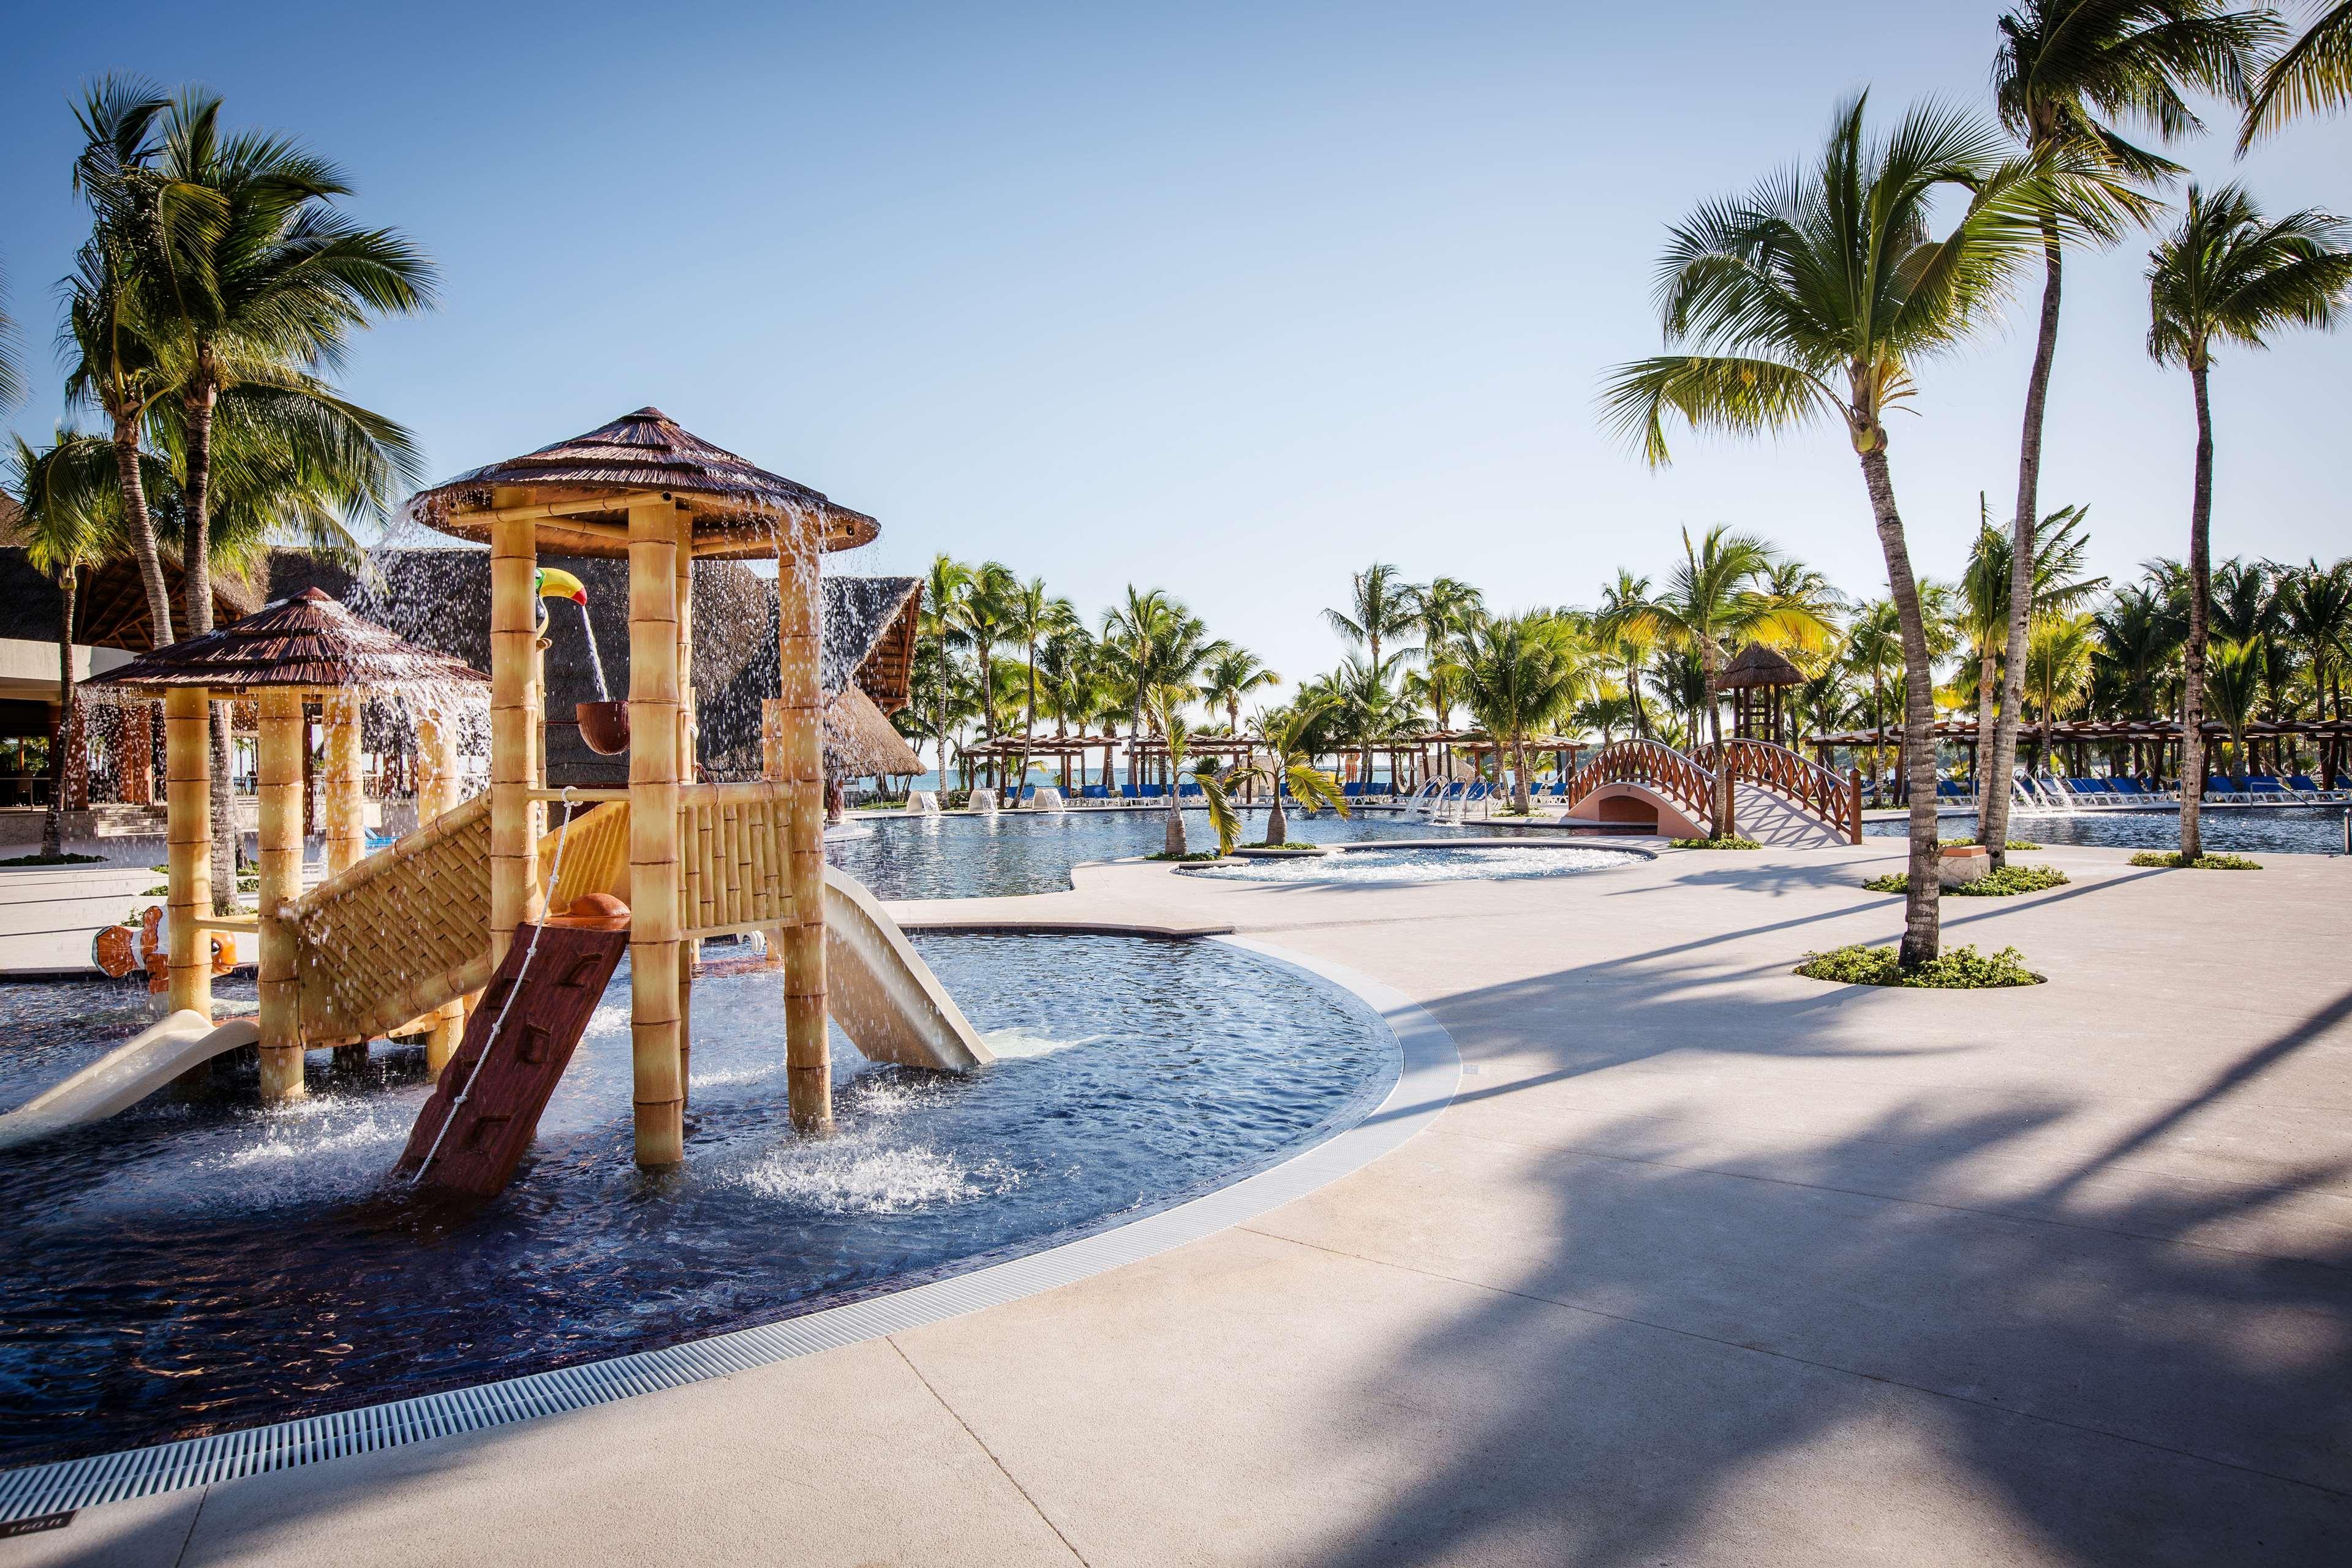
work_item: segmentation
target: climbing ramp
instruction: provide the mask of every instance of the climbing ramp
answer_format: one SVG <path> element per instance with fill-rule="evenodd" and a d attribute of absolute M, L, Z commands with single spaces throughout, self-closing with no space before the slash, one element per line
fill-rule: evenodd
<path fill-rule="evenodd" d="M 525 925 L 488 983 L 456 1054 L 418 1116 L 394 1176 L 416 1186 L 449 1194 L 488 1198 L 503 1190 L 530 1142 L 539 1121 L 628 944 L 628 931 Z"/>

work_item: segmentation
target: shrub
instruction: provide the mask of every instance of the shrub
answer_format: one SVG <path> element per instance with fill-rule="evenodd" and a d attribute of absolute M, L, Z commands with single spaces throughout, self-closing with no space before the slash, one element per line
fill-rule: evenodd
<path fill-rule="evenodd" d="M 2190 862 L 2177 851 L 2147 851 L 2132 855 L 2129 864 L 2135 867 L 2156 868 L 2191 868 L 2215 870 L 2257 870 L 2262 868 L 2260 863 L 2244 857 L 2228 854 L 2207 854 Z"/>
<path fill-rule="evenodd" d="M 49 857 L 37 854 L 0 860 L 0 867 L 36 867 L 103 863 L 105 857 L 68 852 L 55 857 Z"/>
<path fill-rule="evenodd" d="M 1672 847 L 1679 848 L 1712 850 L 1756 850 L 1763 847 L 1761 842 L 1742 837 L 1735 836 L 1722 838 L 1676 838 L 1670 841 Z"/>
<path fill-rule="evenodd" d="M 1324 852 L 1320 847 L 1312 844 L 1297 841 L 1286 841 L 1280 844 L 1260 841 L 1241 847 L 1255 850 L 1310 855 L 1320 854 Z"/>
<path fill-rule="evenodd" d="M 2064 873 L 2050 867 L 2010 867 L 1990 873 L 1977 880 L 1945 889 L 1946 896 L 2011 896 L 2068 885 L 2070 880 Z M 1907 879 L 1905 873 L 1893 873 L 1864 883 L 1866 889 L 1877 892 L 1901 894 L 1907 891 Z"/>
<path fill-rule="evenodd" d="M 1145 857 L 1146 860 L 1168 862 L 1193 862 L 1215 860 L 1223 858 L 1222 852 L 1213 849 L 1173 855 L 1164 852 L 1155 852 Z"/>
<path fill-rule="evenodd" d="M 1926 963 L 1906 970 L 1900 965 L 1895 948 L 1873 948 L 1855 944 L 1823 952 L 1810 952 L 1793 973 L 1802 976 L 1835 983 L 1904 987 L 1960 989 L 2009 987 L 2042 984 L 2045 978 L 2024 967 L 2021 952 L 2010 946 L 1992 955 L 1983 955 L 1971 944 L 1947 951 Z"/>

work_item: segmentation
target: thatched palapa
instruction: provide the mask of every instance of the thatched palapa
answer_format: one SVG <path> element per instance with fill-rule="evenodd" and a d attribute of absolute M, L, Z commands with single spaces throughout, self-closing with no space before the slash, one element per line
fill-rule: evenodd
<path fill-rule="evenodd" d="M 407 641 L 354 614 L 315 586 L 213 631 L 159 649 L 83 683 L 93 688 L 207 688 L 221 691 L 278 689 L 373 693 L 393 689 L 487 688 L 488 678 L 455 658 Z"/>
<path fill-rule="evenodd" d="M 693 517 L 693 553 L 698 557 L 764 557 L 777 552 L 776 528 L 793 518 L 815 520 L 822 527 L 822 549 L 841 550 L 869 542 L 879 533 L 876 519 L 834 503 L 819 491 L 761 468 L 689 433 L 656 408 L 646 407 L 578 437 L 460 475 L 410 500 L 408 515 L 425 525 L 461 538 L 488 542 L 489 514 L 513 499 L 496 492 L 527 492 L 541 552 L 595 556 L 625 557 L 625 501 L 653 494 L 669 499 Z"/>
<path fill-rule="evenodd" d="M 911 776 L 924 772 L 924 765 L 870 697 L 860 687 L 851 684 L 839 692 L 826 707 L 823 716 L 824 760 L 829 772 L 846 777 Z"/>
<path fill-rule="evenodd" d="M 1802 686 L 1807 678 L 1791 661 L 1777 651 L 1759 643 L 1750 643 L 1726 667 L 1717 683 L 1719 689 L 1728 690 Z"/>

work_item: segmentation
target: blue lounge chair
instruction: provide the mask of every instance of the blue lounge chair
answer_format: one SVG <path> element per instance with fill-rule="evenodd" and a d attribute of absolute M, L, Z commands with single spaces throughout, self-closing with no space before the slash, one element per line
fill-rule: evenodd
<path fill-rule="evenodd" d="M 1109 798 L 1107 786 L 1099 784 L 1082 785 L 1079 798 L 1090 800 L 1101 800 Z"/>
<path fill-rule="evenodd" d="M 2289 793 L 2276 777 L 2266 775 L 2249 775 L 2245 782 L 2244 795 L 2248 796 L 2268 796 L 2275 798 L 2288 798 Z"/>
<path fill-rule="evenodd" d="M 1198 782 L 1180 781 L 1179 787 L 1179 798 L 1190 798 L 1202 796 L 1204 792 L 1202 785 Z"/>
<path fill-rule="evenodd" d="M 1131 783 L 1119 784 L 1119 798 L 1124 801 L 1133 801 L 1142 798 L 1138 786 Z"/>

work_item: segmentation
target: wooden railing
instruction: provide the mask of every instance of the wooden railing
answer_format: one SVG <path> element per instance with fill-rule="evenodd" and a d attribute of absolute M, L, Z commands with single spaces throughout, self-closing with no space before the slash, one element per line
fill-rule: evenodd
<path fill-rule="evenodd" d="M 1857 843 L 1861 841 L 1862 786 L 1858 773 L 1840 774 L 1779 744 L 1748 739 L 1732 739 L 1722 743 L 1733 781 L 1767 790 Z M 1694 762 L 1712 773 L 1717 766 L 1716 747 L 1710 742 L 1693 752 Z"/>
<path fill-rule="evenodd" d="M 1657 742 L 1643 739 L 1619 741 L 1605 746 L 1570 777 L 1566 798 L 1570 809 L 1599 787 L 1614 782 L 1642 784 L 1674 803 L 1695 821 L 1704 822 L 1709 814 L 1713 776 L 1686 756 Z"/>
<path fill-rule="evenodd" d="M 1723 743 L 1732 781 L 1764 789 L 1857 844 L 1861 841 L 1862 787 L 1858 774 L 1841 775 L 1786 748 L 1757 740 L 1734 740 Z M 1696 823 L 1710 819 L 1717 763 L 1717 748 L 1710 743 L 1687 755 L 1651 740 L 1626 740 L 1607 745 L 1571 777 L 1567 796 L 1570 809 L 1601 785 L 1615 783 L 1639 784 L 1676 805 Z"/>

